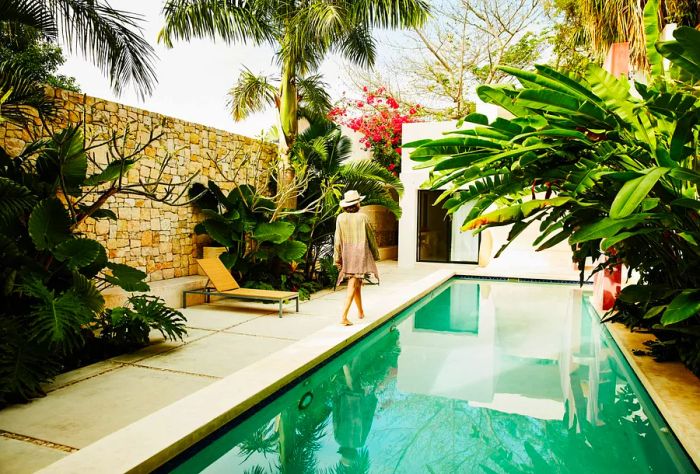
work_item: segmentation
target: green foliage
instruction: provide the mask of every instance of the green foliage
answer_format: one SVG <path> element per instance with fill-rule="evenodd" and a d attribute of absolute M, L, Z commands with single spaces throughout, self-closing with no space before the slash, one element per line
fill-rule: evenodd
<path fill-rule="evenodd" d="M 96 174 L 100 179 L 87 178 L 88 164 L 95 162 L 86 150 L 79 126 L 72 126 L 52 135 L 48 139 L 29 144 L 18 157 L 10 157 L 0 148 L 0 223 L 0 258 L 3 262 L 0 279 L 0 403 L 22 400 L 41 394 L 40 384 L 49 380 L 62 370 L 146 344 L 150 329 L 158 329 L 168 338 L 181 338 L 184 333 L 183 317 L 154 297 L 133 296 L 125 307 L 106 310 L 100 290 L 110 285 L 116 285 L 129 292 L 148 291 L 145 273 L 129 266 L 108 261 L 106 249 L 99 242 L 83 237 L 77 229 L 87 218 L 115 218 L 114 213 L 100 208 L 109 196 L 125 191 L 117 186 L 121 176 L 127 168 L 110 163 Z M 133 157 L 126 161 L 134 162 L 139 158 Z"/>
<path fill-rule="evenodd" d="M 397 218 L 402 214 L 396 198 L 403 192 L 403 185 L 397 177 L 381 165 L 371 160 L 349 160 L 351 145 L 349 139 L 342 134 L 339 126 L 325 119 L 311 121 L 309 128 L 300 134 L 291 151 L 292 157 L 306 165 L 310 176 L 309 185 L 299 198 L 299 207 L 308 210 L 306 214 L 306 223 L 309 227 L 306 237 L 309 243 L 309 249 L 303 261 L 307 280 L 326 280 L 329 269 L 322 266 L 318 273 L 319 263 L 332 251 L 332 242 L 335 225 L 335 218 L 340 211 L 339 203 L 345 191 L 354 189 L 366 197 L 362 205 L 381 205 L 390 210 Z"/>
<path fill-rule="evenodd" d="M 11 32 L 5 29 L 0 30 L 0 62 L 10 62 L 16 67 L 23 70 L 26 75 L 41 83 L 80 93 L 80 89 L 74 77 L 70 77 L 57 73 L 58 69 L 64 64 L 66 60 L 60 47 L 53 43 L 42 38 L 36 29 L 25 26 L 15 27 Z"/>
<path fill-rule="evenodd" d="M 497 225 L 515 224 L 508 240 L 514 239 L 526 227 L 539 222 L 540 237 L 534 242 L 540 250 L 567 239 L 582 272 L 586 260 L 606 258 L 596 271 L 622 264 L 639 275 L 639 285 L 625 289 L 615 305 L 616 318 L 631 325 L 649 327 L 659 338 L 666 355 L 673 351 L 700 375 L 700 303 L 700 234 L 699 163 L 700 103 L 697 86 L 700 57 L 700 32 L 682 26 L 674 32 L 675 40 L 653 45 L 658 53 L 671 61 L 668 70 L 660 69 L 661 59 L 650 57 L 652 74 L 647 85 L 636 83 L 634 95 L 626 78 L 615 78 L 599 67 L 590 63 L 582 76 L 538 65 L 535 72 L 502 68 L 521 82 L 521 88 L 482 86 L 477 91 L 482 100 L 507 108 L 515 117 L 489 123 L 477 114 L 464 118 L 475 126 L 449 133 L 444 139 L 415 143 L 412 157 L 431 170 L 430 187 L 448 187 L 442 198 L 451 212 L 466 204 L 475 204 L 463 227 L 478 230 Z M 656 14 L 647 17 L 649 33 L 655 31 Z"/>
<path fill-rule="evenodd" d="M 297 290 L 302 281 L 292 281 L 291 277 L 296 272 L 298 264 L 306 254 L 307 244 L 297 239 L 303 234 L 305 228 L 301 225 L 303 216 L 277 217 L 274 203 L 267 197 L 258 195 L 252 187 L 245 185 L 236 187 L 226 194 L 211 180 L 206 187 L 198 183 L 193 185 L 190 190 L 190 196 L 195 198 L 194 203 L 202 212 L 206 219 L 195 227 L 195 233 L 204 234 L 228 250 L 219 257 L 225 265 L 235 273 L 244 285 L 262 287 Z"/>
<path fill-rule="evenodd" d="M 139 295 L 130 297 L 125 306 L 109 309 L 102 313 L 96 322 L 96 328 L 100 338 L 108 345 L 120 348 L 138 348 L 148 344 L 151 329 L 157 330 L 166 338 L 172 340 L 181 340 L 186 333 L 185 324 L 186 320 L 182 313 L 167 306 L 163 300 L 153 296 Z"/>
<path fill-rule="evenodd" d="M 291 0 L 272 2 L 264 0 L 249 0 L 245 2 L 221 2 L 217 0 L 167 0 L 163 8 L 165 24 L 157 39 L 171 48 L 175 40 L 190 40 L 194 38 L 208 38 L 253 45 L 270 44 L 275 49 L 277 60 L 281 67 L 279 89 L 275 91 L 266 78 L 257 78 L 248 71 L 243 73 L 230 93 L 233 117 L 241 117 L 274 102 L 279 112 L 281 131 L 288 147 L 293 143 L 298 133 L 298 118 L 301 111 L 308 117 L 314 117 L 328 109 L 328 95 L 317 86 L 321 78 L 313 75 L 328 54 L 337 53 L 361 67 L 374 64 L 376 53 L 376 42 L 371 33 L 373 28 L 410 28 L 422 25 L 428 16 L 428 3 L 422 0 L 355 2 L 346 0 L 334 2 L 318 1 L 298 2 Z M 300 101 L 306 102 L 306 111 L 301 110 Z"/>
<path fill-rule="evenodd" d="M 195 233 L 207 235 L 214 241 L 227 249 L 219 258 L 245 286 L 299 291 L 303 298 L 323 287 L 334 285 L 338 271 L 328 261 L 340 198 L 346 190 L 355 189 L 366 197 L 364 204 L 384 205 L 398 217 L 401 211 L 395 198 L 404 190 L 397 177 L 380 165 L 371 161 L 346 161 L 350 152 L 350 141 L 343 136 L 338 126 L 325 119 L 311 121 L 311 126 L 300 135 L 291 150 L 291 158 L 303 175 L 305 185 L 298 197 L 298 209 L 290 212 L 280 211 L 274 202 L 248 185 L 238 186 L 226 193 L 211 180 L 206 186 L 200 183 L 193 184 L 188 193 L 205 219 L 195 226 Z"/>

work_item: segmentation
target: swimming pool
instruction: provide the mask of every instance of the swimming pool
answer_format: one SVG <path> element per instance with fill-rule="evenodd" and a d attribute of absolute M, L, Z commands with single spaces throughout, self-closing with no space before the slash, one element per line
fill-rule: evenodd
<path fill-rule="evenodd" d="M 580 292 L 563 285 L 453 279 L 433 292 L 242 419 L 218 431 L 163 467 L 160 471 L 181 473 L 350 472 L 394 473 L 627 472 L 697 472 Z"/>

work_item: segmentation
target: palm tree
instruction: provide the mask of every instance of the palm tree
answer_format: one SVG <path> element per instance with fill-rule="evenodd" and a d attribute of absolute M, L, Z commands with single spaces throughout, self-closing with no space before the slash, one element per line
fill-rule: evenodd
<path fill-rule="evenodd" d="M 229 105 L 233 118 L 238 121 L 243 120 L 253 113 L 262 111 L 269 107 L 275 107 L 279 112 L 281 104 L 280 86 L 273 84 L 280 80 L 270 76 L 256 75 L 246 68 L 241 73 L 237 81 L 229 91 Z M 323 117 L 327 114 L 331 106 L 331 99 L 326 90 L 326 85 L 319 74 L 316 74 L 301 78 L 297 81 L 298 95 L 298 116 L 312 120 Z"/>
<path fill-rule="evenodd" d="M 612 44 L 618 42 L 630 42 L 630 58 L 633 65 L 641 69 L 646 69 L 648 65 L 646 54 L 646 39 L 644 29 L 643 13 L 645 6 L 650 0 L 562 0 L 555 2 L 565 15 L 565 24 L 572 26 L 566 30 L 569 37 L 563 40 L 574 46 L 582 47 L 591 51 L 595 59 L 602 62 Z M 695 0 L 653 0 L 658 2 L 658 16 L 661 28 L 670 22 L 694 27 L 700 23 L 700 4 Z"/>
<path fill-rule="evenodd" d="M 156 81 L 153 64 L 155 57 L 154 49 L 142 38 L 139 23 L 140 17 L 132 13 L 114 9 L 104 0 L 0 0 L 0 28 L 9 36 L 23 28 L 34 28 L 48 41 L 61 42 L 68 50 L 81 53 L 87 57 L 105 73 L 109 75 L 112 87 L 118 93 L 122 91 L 125 85 L 131 83 L 142 97 L 151 93 Z"/>
<path fill-rule="evenodd" d="M 374 64 L 376 46 L 371 34 L 372 28 L 407 28 L 421 25 L 428 16 L 428 2 L 424 0 L 264 0 L 167 0 L 164 7 L 165 25 L 158 36 L 160 41 L 172 48 L 174 41 L 205 37 L 232 42 L 258 45 L 267 44 L 274 46 L 281 70 L 278 97 L 279 122 L 282 133 L 281 150 L 284 156 L 298 134 L 299 89 L 302 79 L 314 73 L 328 53 L 336 52 L 362 67 Z"/>

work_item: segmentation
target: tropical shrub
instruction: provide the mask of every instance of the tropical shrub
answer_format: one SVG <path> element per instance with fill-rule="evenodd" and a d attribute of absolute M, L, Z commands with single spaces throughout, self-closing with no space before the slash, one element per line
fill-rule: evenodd
<path fill-rule="evenodd" d="M 123 174 L 137 163 L 145 145 L 128 152 L 116 145 L 125 141 L 124 136 L 115 133 L 107 140 L 87 147 L 78 124 L 27 145 L 20 155 L 12 158 L 0 147 L 0 257 L 3 262 L 0 275 L 0 402 L 22 400 L 42 394 L 40 384 L 49 380 L 62 370 L 93 361 L 98 357 L 130 349 L 148 342 L 147 329 L 156 328 L 172 339 L 182 338 L 185 333 L 182 314 L 166 307 L 162 300 L 146 296 L 132 296 L 125 307 L 106 309 L 100 290 L 115 284 L 129 292 L 148 292 L 144 272 L 126 265 L 110 262 L 102 244 L 83 235 L 80 230 L 86 219 L 116 219 L 116 214 L 103 207 L 108 198 L 117 194 L 130 194 L 168 202 L 175 188 L 157 180 L 128 185 Z M 98 162 L 90 151 L 100 146 L 109 147 L 109 162 Z M 155 139 L 152 133 L 149 142 Z"/>
<path fill-rule="evenodd" d="M 219 258 L 241 281 L 242 285 L 263 288 L 289 289 L 298 292 L 304 282 L 295 276 L 298 264 L 303 258 L 307 250 L 307 244 L 303 242 L 310 228 L 301 218 L 289 216 L 280 216 L 275 213 L 277 206 L 273 200 L 260 194 L 255 188 L 246 184 L 237 186 L 225 194 L 215 182 L 209 181 L 207 186 L 196 182 L 190 189 L 190 195 L 206 219 L 195 226 L 195 232 L 200 235 L 205 234 L 227 250 Z"/>
<path fill-rule="evenodd" d="M 365 97 L 361 100 L 353 101 L 346 101 L 332 108 L 329 113 L 329 118 L 337 123 L 345 125 L 362 135 L 360 141 L 366 150 L 370 150 L 375 161 L 397 176 L 400 171 L 401 155 L 402 127 L 404 123 L 414 122 L 421 109 L 419 104 L 408 106 L 400 103 L 382 87 L 375 90 L 370 90 L 364 86 Z"/>
<path fill-rule="evenodd" d="M 647 55 L 652 69 L 648 84 L 634 83 L 634 90 L 627 78 L 617 78 L 591 63 L 582 77 L 540 65 L 533 72 L 507 68 L 501 68 L 519 80 L 522 88 L 482 86 L 476 90 L 483 101 L 501 106 L 514 116 L 510 119 L 498 118 L 489 123 L 485 116 L 474 113 L 465 119 L 476 127 L 450 132 L 446 138 L 411 143 L 413 158 L 432 170 L 429 185 L 436 189 L 448 186 L 441 198 L 451 213 L 467 203 L 473 206 L 462 229 L 480 231 L 488 227 L 513 224 L 506 246 L 530 225 L 539 224 L 538 251 L 568 240 L 582 273 L 587 258 L 600 262 L 594 271 L 609 269 L 621 264 L 639 276 L 638 283 L 624 288 L 613 309 L 614 318 L 631 326 L 650 329 L 660 340 L 650 346 L 662 358 L 679 357 L 700 376 L 700 235 L 699 164 L 700 100 L 697 85 L 700 75 L 700 31 L 682 26 L 674 32 L 675 40 L 657 43 L 656 2 L 647 2 Z M 662 58 L 670 60 L 670 67 L 665 71 Z"/>
<path fill-rule="evenodd" d="M 316 119 L 305 131 L 300 134 L 292 150 L 292 155 L 296 161 L 304 162 L 309 184 L 299 197 L 299 204 L 310 227 L 309 236 L 309 249 L 304 260 L 307 279 L 314 279 L 318 264 L 332 252 L 332 241 L 335 225 L 335 218 L 340 211 L 339 203 L 345 191 L 354 189 L 364 196 L 363 205 L 378 205 L 386 207 L 398 218 L 402 213 L 396 199 L 403 191 L 403 185 L 394 172 L 390 171 L 380 164 L 371 160 L 351 160 L 351 142 L 342 132 L 337 124 L 324 119 Z"/>
<path fill-rule="evenodd" d="M 197 183 L 190 188 L 190 196 L 206 219 L 195 227 L 195 233 L 207 235 L 214 241 L 227 249 L 219 258 L 245 286 L 299 291 L 303 298 L 320 288 L 334 285 L 338 272 L 333 266 L 331 257 L 335 218 L 340 211 L 339 202 L 345 190 L 354 189 L 367 197 L 362 203 L 387 206 L 398 218 L 401 210 L 393 196 L 402 193 L 403 187 L 397 177 L 380 165 L 370 160 L 347 161 L 351 147 L 349 139 L 342 135 L 339 126 L 325 119 L 317 118 L 300 134 L 290 152 L 296 170 L 295 181 L 302 184 L 296 187 L 297 209 L 292 210 L 280 208 L 280 194 L 260 186 L 238 185 L 226 194 L 213 180 L 207 186 Z M 271 188 L 275 188 L 276 166 L 267 164 L 266 169 L 270 170 Z"/>

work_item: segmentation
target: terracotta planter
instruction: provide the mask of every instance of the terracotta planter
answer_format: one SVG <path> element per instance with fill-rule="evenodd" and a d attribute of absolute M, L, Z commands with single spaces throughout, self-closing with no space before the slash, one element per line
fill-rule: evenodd
<path fill-rule="evenodd" d="M 395 259 L 397 254 L 398 234 L 398 221 L 392 213 L 383 206 L 373 205 L 368 205 L 361 208 L 360 212 L 368 216 L 371 224 L 375 232 L 382 259 Z"/>

